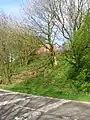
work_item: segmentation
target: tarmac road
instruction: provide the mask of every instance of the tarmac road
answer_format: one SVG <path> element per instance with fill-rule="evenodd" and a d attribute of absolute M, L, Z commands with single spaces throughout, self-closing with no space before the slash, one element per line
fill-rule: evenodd
<path fill-rule="evenodd" d="M 88 102 L 84 102 L 68 100 L 53 98 L 38 96 L 30 95 L 16 92 L 12 92 L 0 89 L 0 120 L 90 120 L 90 103 Z"/>

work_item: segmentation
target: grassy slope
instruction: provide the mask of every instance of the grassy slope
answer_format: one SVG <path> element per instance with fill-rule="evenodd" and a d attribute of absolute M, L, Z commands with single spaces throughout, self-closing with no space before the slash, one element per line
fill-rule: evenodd
<path fill-rule="evenodd" d="M 15 83 L 17 84 L 13 83 L 12 85 L 6 85 L 6 86 L 4 85 L 0 87 L 2 88 L 14 91 L 24 92 L 26 93 L 39 95 L 55 97 L 68 99 L 72 99 L 83 100 L 90 101 L 90 95 L 85 95 L 77 94 L 75 88 L 71 87 L 71 82 L 67 79 L 68 73 L 68 71 L 70 67 L 69 62 L 68 64 L 66 60 L 65 62 L 64 56 L 62 56 L 58 55 L 57 60 L 58 58 L 58 66 L 54 68 L 53 68 L 50 66 L 45 69 L 44 72 L 40 71 L 39 73 L 37 69 L 37 68 L 44 65 L 44 64 L 48 63 L 49 59 L 49 57 L 45 55 L 38 57 L 34 59 L 34 61 L 29 65 L 31 66 L 26 67 L 18 68 L 19 73 L 21 69 L 21 71 L 27 70 L 31 70 L 32 71 L 37 70 L 38 74 L 37 72 L 36 76 L 32 76 L 34 77 L 29 76 L 25 77 L 23 81 L 20 83 Z"/>

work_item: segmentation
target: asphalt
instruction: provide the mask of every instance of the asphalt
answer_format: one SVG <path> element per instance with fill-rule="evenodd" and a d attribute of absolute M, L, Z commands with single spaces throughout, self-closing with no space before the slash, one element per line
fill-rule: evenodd
<path fill-rule="evenodd" d="M 39 96 L 24 94 L 25 93 L 12 92 L 0 89 L 0 120 L 90 120 L 90 103 L 88 102 L 82 102 L 78 101 L 68 100 L 53 98 Z"/>

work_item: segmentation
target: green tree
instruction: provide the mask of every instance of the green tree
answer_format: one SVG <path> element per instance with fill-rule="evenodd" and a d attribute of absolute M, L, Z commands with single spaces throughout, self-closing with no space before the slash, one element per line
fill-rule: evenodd
<path fill-rule="evenodd" d="M 80 28 L 80 29 L 75 32 L 74 32 L 73 36 L 73 40 L 71 41 L 73 41 L 71 45 L 71 48 L 69 52 L 70 52 L 69 56 L 70 58 L 69 60 L 72 65 L 72 67 L 69 75 L 70 77 L 73 81 L 73 82 L 76 86 L 78 90 L 81 90 L 90 92 L 90 88 L 89 90 L 90 84 L 90 12 L 88 12 L 85 16 L 83 20 L 82 25 Z"/>

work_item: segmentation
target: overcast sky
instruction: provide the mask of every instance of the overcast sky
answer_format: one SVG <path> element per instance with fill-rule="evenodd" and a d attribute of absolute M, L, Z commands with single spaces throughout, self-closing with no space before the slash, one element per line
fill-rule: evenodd
<path fill-rule="evenodd" d="M 4 11 L 5 13 L 9 15 L 10 14 L 16 16 L 18 16 L 20 14 L 21 4 L 21 0 L 0 0 L 0 11 Z"/>

